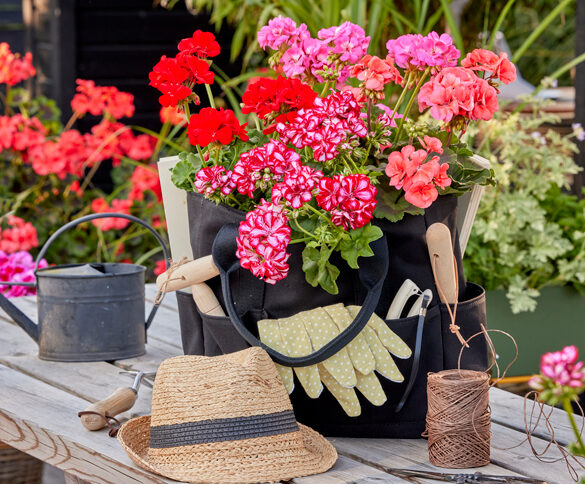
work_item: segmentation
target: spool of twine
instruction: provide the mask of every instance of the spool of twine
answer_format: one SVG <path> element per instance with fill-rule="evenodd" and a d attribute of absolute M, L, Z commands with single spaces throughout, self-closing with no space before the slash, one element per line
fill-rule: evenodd
<path fill-rule="evenodd" d="M 434 465 L 447 468 L 469 468 L 487 465 L 490 461 L 490 438 L 489 377 L 486 372 L 453 369 L 428 374 L 427 392 L 428 396 L 428 408 L 425 434 L 428 438 L 429 460 Z"/>

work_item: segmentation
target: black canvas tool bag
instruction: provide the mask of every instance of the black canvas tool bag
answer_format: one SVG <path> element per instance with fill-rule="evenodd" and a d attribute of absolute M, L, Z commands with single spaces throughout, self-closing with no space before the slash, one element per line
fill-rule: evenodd
<path fill-rule="evenodd" d="M 413 350 L 413 357 L 396 362 L 405 379 L 401 384 L 378 377 L 389 400 L 378 408 L 358 394 L 362 411 L 359 417 L 349 417 L 330 393 L 325 389 L 317 399 L 310 399 L 298 384 L 291 397 L 297 420 L 328 436 L 418 438 L 424 430 L 427 406 L 426 391 L 427 373 L 456 367 L 461 345 L 449 328 L 451 322 L 447 306 L 441 303 L 436 289 L 425 239 L 426 229 L 435 222 L 445 223 L 452 232 L 459 277 L 459 300 L 456 320 L 464 339 L 480 331 L 480 324 L 486 324 L 485 293 L 481 287 L 464 281 L 456 227 L 457 198 L 450 196 L 442 196 L 421 216 L 406 215 L 402 221 L 395 223 L 376 219 L 385 236 L 371 244 L 375 256 L 359 259 L 360 270 L 352 270 L 341 258 L 332 260 L 341 270 L 338 280 L 339 294 L 333 295 L 307 284 L 302 267 L 302 244 L 290 245 L 289 276 L 273 285 L 266 284 L 241 267 L 235 254 L 238 225 L 245 217 L 244 213 L 224 205 L 217 205 L 194 193 L 189 193 L 187 198 L 191 243 L 195 259 L 213 253 L 214 260 L 220 271 L 220 276 L 207 281 L 228 316 L 222 317 L 200 314 L 189 293 L 177 292 L 183 347 L 186 354 L 216 355 L 237 351 L 252 345 L 263 346 L 275 361 L 286 366 L 306 366 L 315 364 L 333 355 L 351 341 L 363 328 L 374 311 L 384 319 L 393 298 L 406 278 L 412 279 L 421 289 L 432 289 L 433 298 L 423 322 L 416 316 L 385 322 Z M 291 358 L 266 347 L 258 340 L 256 324 L 259 319 L 289 317 L 301 311 L 338 303 L 361 305 L 362 309 L 348 328 L 323 348 L 307 357 Z M 463 352 L 461 368 L 484 370 L 487 366 L 487 350 L 485 342 L 476 337 L 470 349 Z"/>

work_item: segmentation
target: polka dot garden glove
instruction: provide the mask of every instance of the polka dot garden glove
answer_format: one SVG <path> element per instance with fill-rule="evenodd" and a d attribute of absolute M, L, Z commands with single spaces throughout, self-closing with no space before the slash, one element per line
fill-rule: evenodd
<path fill-rule="evenodd" d="M 317 365 L 294 368 L 294 372 L 305 391 L 311 398 L 316 398 L 321 394 L 324 384 L 349 416 L 360 416 L 361 408 L 355 392 L 355 387 L 373 404 L 377 406 L 382 405 L 387 399 L 374 370 L 392 381 L 400 382 L 404 380 L 391 355 L 401 358 L 411 357 L 411 350 L 396 334 L 389 329 L 383 320 L 374 313 L 362 332 L 340 351 Z M 258 322 L 258 329 L 262 342 L 287 356 L 296 357 L 306 356 L 321 348 L 348 327 L 361 308 L 358 306 L 345 307 L 341 303 L 298 313 L 292 317 L 275 320 L 262 320 Z M 286 389 L 292 394 L 294 387 L 293 369 L 276 364 Z"/>

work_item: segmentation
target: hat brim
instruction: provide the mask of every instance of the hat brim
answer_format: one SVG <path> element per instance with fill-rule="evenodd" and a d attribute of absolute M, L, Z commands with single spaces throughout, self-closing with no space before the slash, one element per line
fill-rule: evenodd
<path fill-rule="evenodd" d="M 301 448 L 276 450 L 270 436 L 230 442 L 236 444 L 239 450 L 235 456 L 224 455 L 216 450 L 212 452 L 199 446 L 181 447 L 173 456 L 172 461 L 149 453 L 150 429 L 150 416 L 136 417 L 125 423 L 118 432 L 118 439 L 129 456 L 137 465 L 157 474 L 176 480 L 197 483 L 242 483 L 273 482 L 322 473 L 330 469 L 337 460 L 337 453 L 333 445 L 322 436 L 308 427 L 298 423 L 302 442 Z M 242 454 L 242 449 L 246 450 L 246 456 Z M 254 455 L 257 448 L 259 455 Z M 262 452 L 268 447 L 268 452 Z"/>

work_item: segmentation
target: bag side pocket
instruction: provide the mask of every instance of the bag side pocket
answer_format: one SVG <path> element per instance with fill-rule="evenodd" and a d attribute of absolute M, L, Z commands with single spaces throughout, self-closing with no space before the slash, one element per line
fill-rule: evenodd
<path fill-rule="evenodd" d="M 206 314 L 199 312 L 199 316 L 202 322 L 202 327 L 204 339 L 204 350 L 206 356 L 213 356 L 235 352 L 248 348 L 248 344 L 236 330 L 228 316 L 215 316 Z"/>
<path fill-rule="evenodd" d="M 468 282 L 464 294 L 463 300 L 457 304 L 456 323 L 462 336 L 466 340 L 475 334 L 482 332 L 481 325 L 487 325 L 485 291 L 480 285 Z M 462 346 L 456 334 L 452 333 L 450 329 L 451 319 L 447 306 L 442 303 L 440 304 L 443 345 L 444 369 L 454 369 L 458 367 L 458 360 Z M 469 342 L 469 347 L 463 350 L 461 358 L 461 368 L 481 371 L 485 371 L 488 367 L 488 347 L 484 335 L 478 335 Z"/>
<path fill-rule="evenodd" d="M 177 291 L 176 294 L 179 316 L 181 336 L 184 355 L 204 355 L 204 335 L 202 325 L 202 321 L 193 299 L 192 294 L 182 291 Z"/>

